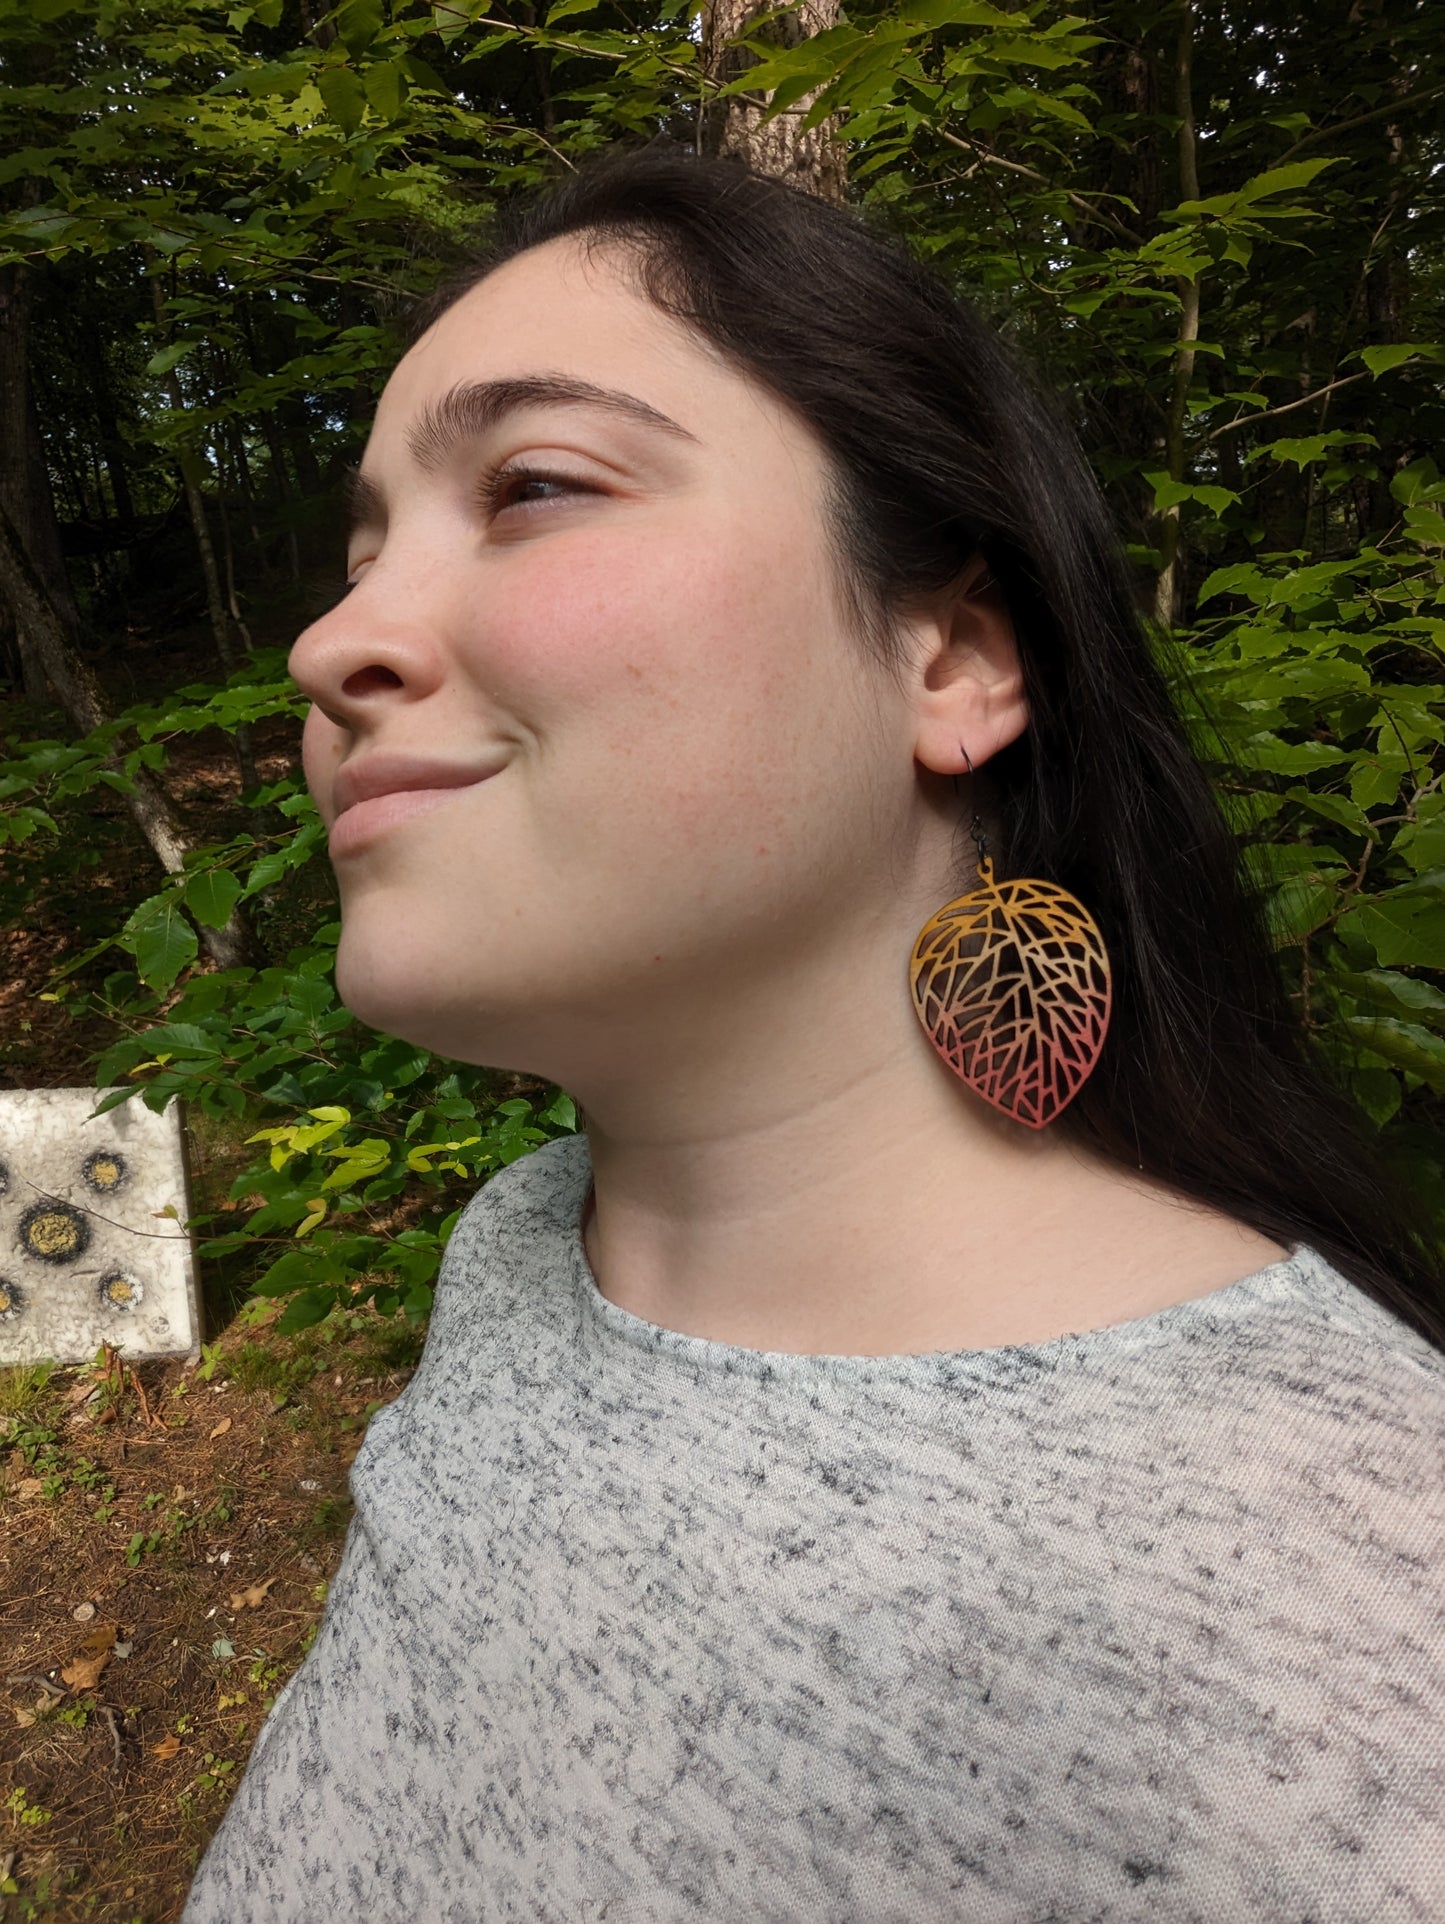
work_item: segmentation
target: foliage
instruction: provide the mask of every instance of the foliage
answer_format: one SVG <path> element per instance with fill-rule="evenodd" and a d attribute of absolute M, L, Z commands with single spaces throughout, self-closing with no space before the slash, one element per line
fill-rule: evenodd
<path fill-rule="evenodd" d="M 1237 828 L 1306 1023 L 1395 1156 L 1445 1200 L 1445 669 L 1445 487 L 1429 457 L 1445 426 L 1438 114 L 1442 53 L 1421 12 L 1396 0 L 1336 22 L 1277 4 L 1064 8 L 1055 0 L 859 0 L 834 29 L 787 49 L 754 22 L 754 64 L 724 89 L 840 116 L 855 197 L 984 304 L 1063 395 L 1126 532 L 1145 592 L 1184 646 L 1179 688 Z M 533 184 L 620 134 L 696 137 L 706 83 L 692 10 L 662 1 L 347 1 L 326 15 L 284 0 L 0 0 L 0 39 L 12 79 L 1 95 L 0 259 L 27 263 L 47 326 L 36 347 L 54 485 L 70 530 L 98 529 L 81 597 L 97 633 L 119 633 L 137 600 L 171 620 L 177 579 L 196 602 L 197 566 L 173 533 L 177 456 L 197 456 L 244 618 L 297 625 L 340 560 L 327 520 L 396 346 L 393 317 L 487 221 L 498 195 Z M 260 1292 L 291 1297 L 283 1327 L 298 1329 L 356 1293 L 419 1318 L 458 1202 L 476 1181 L 576 1121 L 569 1101 L 364 1031 L 337 1003 L 329 972 L 337 927 L 316 817 L 294 777 L 252 789 L 232 826 L 73 953 L 49 992 L 107 1017 L 114 1038 L 97 1065 L 106 1100 L 180 1098 L 236 1125 L 254 1151 L 204 1249 L 249 1260 Z M 294 723 L 300 706 L 276 651 L 257 647 L 238 672 L 140 701 L 87 741 L 28 741 L 0 769 L 0 835 L 21 846 L 29 876 L 7 884 L 17 914 L 41 867 L 86 860 L 83 814 L 142 768 L 164 777 L 184 740 Z M 202 935 L 240 905 L 265 953 L 254 965 L 215 971 L 201 957 Z"/>

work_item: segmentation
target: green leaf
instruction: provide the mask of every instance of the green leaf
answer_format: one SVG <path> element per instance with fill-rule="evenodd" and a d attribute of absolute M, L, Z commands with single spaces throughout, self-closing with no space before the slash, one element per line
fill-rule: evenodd
<path fill-rule="evenodd" d="M 1395 1066 L 1417 1076 L 1436 1092 L 1445 1092 L 1445 1039 L 1418 1025 L 1393 1018 L 1346 1016 L 1340 1018 L 1344 1027 L 1359 1043 Z"/>
<path fill-rule="evenodd" d="M 169 372 L 199 344 L 194 339 L 177 343 L 173 343 L 160 350 L 146 363 L 145 372 L 154 375 L 162 375 Z"/>
<path fill-rule="evenodd" d="M 242 892 L 240 881 L 231 870 L 217 868 L 197 872 L 188 879 L 184 893 L 185 906 L 198 922 L 210 927 L 221 928 L 225 926 Z"/>
<path fill-rule="evenodd" d="M 1445 1029 L 1445 993 L 1427 983 L 1416 978 L 1385 970 L 1375 970 L 1362 973 L 1332 973 L 1329 979 L 1333 988 L 1393 1012 L 1402 1010 L 1435 1016 L 1437 1027 Z"/>
<path fill-rule="evenodd" d="M 317 85 L 330 117 L 348 134 L 356 132 L 363 123 L 366 104 L 365 90 L 357 76 L 349 68 L 333 65 L 323 68 L 317 78 Z"/>
<path fill-rule="evenodd" d="M 1376 958 L 1386 968 L 1418 966 L 1438 969 L 1445 954 L 1445 897 L 1401 890 L 1375 896 L 1351 909 L 1340 920 L 1338 929 L 1356 931 L 1370 944 Z"/>
<path fill-rule="evenodd" d="M 287 1335 L 320 1323 L 339 1300 L 336 1287 L 314 1287 L 298 1293 L 273 1325 L 278 1334 Z"/>
<path fill-rule="evenodd" d="M 1373 375 L 1379 376 L 1417 357 L 1430 360 L 1445 360 L 1445 347 L 1437 343 L 1397 343 L 1370 347 L 1360 350 L 1359 356 Z"/>
<path fill-rule="evenodd" d="M 1324 458 L 1328 451 L 1344 445 L 1380 446 L 1376 437 L 1363 431 L 1338 429 L 1306 437 L 1282 438 L 1252 450 L 1244 457 L 1246 463 L 1267 457 L 1278 463 L 1289 462 L 1299 469 Z"/>
<path fill-rule="evenodd" d="M 403 62 L 396 61 L 391 63 L 370 65 L 365 74 L 364 85 L 367 100 L 380 121 L 389 124 L 397 118 L 405 96 L 406 82 Z"/>
<path fill-rule="evenodd" d="M 382 0 L 344 0 L 336 15 L 339 35 L 352 57 L 359 58 L 380 32 L 384 24 L 384 11 Z"/>
<path fill-rule="evenodd" d="M 195 930 L 185 918 L 174 895 L 148 898 L 129 918 L 123 932 L 123 943 L 135 955 L 137 971 L 143 982 L 154 991 L 169 990 L 182 969 L 195 959 L 199 949 Z"/>
<path fill-rule="evenodd" d="M 1404 1094 L 1399 1076 L 1389 1069 L 1375 1067 L 1356 1067 L 1350 1078 L 1350 1089 L 1355 1099 L 1377 1128 L 1383 1128 L 1399 1111 Z"/>

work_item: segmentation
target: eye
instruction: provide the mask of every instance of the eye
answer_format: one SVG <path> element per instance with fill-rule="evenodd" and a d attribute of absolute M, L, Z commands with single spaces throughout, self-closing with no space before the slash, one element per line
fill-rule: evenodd
<path fill-rule="evenodd" d="M 479 493 L 485 507 L 494 515 L 510 509 L 535 509 L 571 495 L 592 494 L 599 491 L 575 477 L 514 462 L 491 470 L 482 477 Z"/>

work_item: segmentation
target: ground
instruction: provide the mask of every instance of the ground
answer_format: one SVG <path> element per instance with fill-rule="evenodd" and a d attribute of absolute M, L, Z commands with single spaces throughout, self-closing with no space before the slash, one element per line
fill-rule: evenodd
<path fill-rule="evenodd" d="M 277 1303 L 238 1304 L 237 1280 L 200 1265 L 208 1341 L 202 1357 L 126 1364 L 113 1352 L 80 1369 L 0 1369 L 0 1920 L 94 1920 L 96 1924 L 168 1924 L 179 1916 L 194 1867 L 222 1815 L 267 1710 L 310 1646 L 350 1518 L 347 1472 L 371 1415 L 401 1392 L 419 1357 L 425 1329 L 355 1310 L 287 1339 L 273 1333 Z M 83 835 L 26 842 L 0 856 L 0 894 L 11 865 L 39 867 L 24 915 L 12 917 L 0 971 L 0 1087 L 91 1085 L 95 1060 L 115 1035 L 110 1023 L 41 999 L 56 967 L 114 926 L 161 876 L 118 796 L 88 800 Z M 232 833 L 239 815 L 239 776 L 229 743 L 217 735 L 178 740 L 166 784 L 200 840 Z M 191 1115 L 192 1205 L 198 1214 L 223 1207 L 247 1133 Z M 285 719 L 256 728 L 256 761 L 267 782 L 296 766 L 299 726 Z M 170 686 L 212 672 L 200 633 L 162 662 Z M 19 741 L 59 726 L 0 699 L 0 735 Z M 125 663 L 106 663 L 116 702 L 142 691 L 123 685 Z M 120 957 L 88 971 L 98 980 Z"/>
<path fill-rule="evenodd" d="M 287 1339 L 273 1336 L 276 1303 L 247 1307 L 193 1365 L 180 1358 L 128 1366 L 114 1353 L 80 1369 L 0 1371 L 0 1894 L 0 1917 L 122 1924 L 168 1924 L 179 1916 L 193 1871 L 222 1814 L 269 1707 L 310 1646 L 350 1516 L 347 1474 L 370 1417 L 403 1389 L 419 1357 L 423 1330 L 359 1310 Z"/>

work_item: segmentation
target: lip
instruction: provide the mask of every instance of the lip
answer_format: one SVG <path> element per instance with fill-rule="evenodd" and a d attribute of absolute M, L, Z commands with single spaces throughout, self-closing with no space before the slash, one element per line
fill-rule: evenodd
<path fill-rule="evenodd" d="M 376 755 L 343 764 L 337 773 L 332 794 L 338 811 L 331 827 L 328 848 L 332 859 L 354 853 L 394 826 L 445 805 L 458 791 L 478 785 L 499 771 L 501 764 L 484 765 L 441 763 L 398 754 Z"/>

